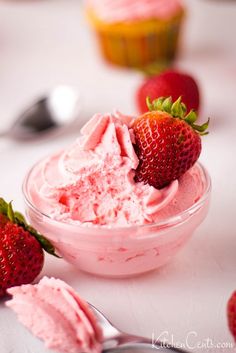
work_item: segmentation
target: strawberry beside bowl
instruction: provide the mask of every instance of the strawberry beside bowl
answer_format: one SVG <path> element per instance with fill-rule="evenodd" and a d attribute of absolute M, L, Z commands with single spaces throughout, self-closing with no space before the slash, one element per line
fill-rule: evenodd
<path fill-rule="evenodd" d="M 78 268 L 83 271 L 101 276 L 114 277 L 128 277 L 144 273 L 159 268 L 171 260 L 183 247 L 190 238 L 198 226 L 202 223 L 206 216 L 208 211 L 211 189 L 211 182 L 209 174 L 201 164 L 197 163 L 198 168 L 201 170 L 203 177 L 204 191 L 200 199 L 192 206 L 184 211 L 176 215 L 152 224 L 144 225 L 120 227 L 112 226 L 89 226 L 73 225 L 52 219 L 49 215 L 45 214 L 36 207 L 32 201 L 29 190 L 30 179 L 35 167 L 27 175 L 23 185 L 23 190 L 26 207 L 26 213 L 32 225 L 49 239 L 64 259 Z"/>

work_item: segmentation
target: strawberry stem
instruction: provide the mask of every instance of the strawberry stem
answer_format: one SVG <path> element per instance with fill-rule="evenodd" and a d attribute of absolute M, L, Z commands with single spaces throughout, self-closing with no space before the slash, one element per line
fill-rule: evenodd
<path fill-rule="evenodd" d="M 195 124 L 196 121 L 198 117 L 196 112 L 192 109 L 186 116 L 187 109 L 186 105 L 182 102 L 182 97 L 180 96 L 174 103 L 171 96 L 169 97 L 161 97 L 151 101 L 150 97 L 147 97 L 146 101 L 149 111 L 160 111 L 168 113 L 174 118 L 178 118 L 183 120 L 187 123 L 200 135 L 205 135 L 209 133 L 205 130 L 207 130 L 209 126 L 210 119 L 205 123 L 201 125 L 199 125 Z"/>

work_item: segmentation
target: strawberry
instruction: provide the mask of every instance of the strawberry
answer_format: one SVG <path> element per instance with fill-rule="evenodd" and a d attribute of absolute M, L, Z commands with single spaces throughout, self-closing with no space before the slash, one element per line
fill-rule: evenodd
<path fill-rule="evenodd" d="M 54 249 L 50 242 L 40 234 L 36 230 L 26 223 L 24 216 L 18 212 L 13 211 L 11 202 L 7 203 L 0 197 L 0 297 L 4 296 L 7 288 L 18 285 L 31 283 L 41 271 L 44 263 L 44 256 L 43 249 L 49 253 L 56 256 Z"/>
<path fill-rule="evenodd" d="M 133 123 L 133 129 L 135 137 L 135 150 L 139 160 L 139 164 L 135 174 L 135 181 L 151 185 L 158 189 L 165 187 L 174 180 L 179 178 L 189 169 L 190 169 L 197 160 L 201 152 L 201 142 L 200 135 L 205 135 L 209 124 L 209 121 L 201 126 L 195 124 L 198 115 L 192 110 L 186 116 L 186 108 L 185 104 L 181 102 L 181 96 L 173 103 L 171 97 L 168 98 L 160 98 L 155 100 L 151 103 L 150 98 L 147 98 L 147 104 L 150 111 L 135 119 Z"/>
<path fill-rule="evenodd" d="M 229 328 L 236 342 L 236 290 L 232 295 L 228 302 L 227 309 L 228 322 Z"/>
<path fill-rule="evenodd" d="M 191 109 L 198 111 L 200 104 L 200 95 L 198 86 L 194 78 L 184 73 L 176 71 L 167 71 L 160 74 L 147 79 L 139 88 L 137 94 L 136 99 L 138 108 L 141 113 L 147 112 L 146 97 L 149 96 L 153 100 L 159 97 L 165 97 L 172 96 L 172 100 L 177 100 L 180 95 L 187 106 L 188 111 L 193 110 Z"/>

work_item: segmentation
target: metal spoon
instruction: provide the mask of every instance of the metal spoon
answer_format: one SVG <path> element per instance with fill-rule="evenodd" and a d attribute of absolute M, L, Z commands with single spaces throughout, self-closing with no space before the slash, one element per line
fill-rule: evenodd
<path fill-rule="evenodd" d="M 175 352 L 182 353 L 187 353 L 186 351 L 173 347 L 165 343 L 158 341 L 154 342 L 150 339 L 128 334 L 123 332 L 119 330 L 111 324 L 109 320 L 96 308 L 90 304 L 90 306 L 97 318 L 101 328 L 102 328 L 104 340 L 103 347 L 103 353 L 107 353 L 116 352 L 126 349 L 132 349 L 132 352 L 144 352 L 143 348 L 144 349 L 157 349 L 161 353 Z"/>
<path fill-rule="evenodd" d="M 7 131 L 0 132 L 0 137 L 8 137 L 17 140 L 28 141 L 54 133 L 69 127 L 77 119 L 80 108 L 80 97 L 76 89 L 68 86 L 57 86 L 46 95 L 39 98 L 21 114 Z"/>

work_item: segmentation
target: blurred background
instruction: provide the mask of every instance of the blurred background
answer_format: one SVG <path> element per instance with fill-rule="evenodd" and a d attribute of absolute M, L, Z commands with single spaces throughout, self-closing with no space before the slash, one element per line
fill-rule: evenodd
<path fill-rule="evenodd" d="M 1 131 L 6 130 L 24 108 L 28 106 L 30 102 L 59 84 L 65 84 L 75 86 L 81 94 L 81 112 L 78 118 L 79 126 L 96 112 L 110 111 L 116 108 L 125 113 L 136 114 L 137 110 L 135 99 L 137 88 L 144 78 L 144 74 L 139 70 L 132 70 L 108 64 L 104 60 L 100 54 L 94 32 L 86 19 L 83 1 L 75 0 L 0 0 L 0 111 Z M 230 106 L 234 107 L 234 94 L 236 86 L 236 5 L 234 1 L 200 0 L 185 0 L 186 15 L 181 34 L 179 54 L 173 64 L 177 68 L 193 75 L 199 83 L 202 101 L 201 116 L 215 116 L 211 123 L 215 130 L 221 125 L 221 129 L 226 129 L 228 134 L 234 133 L 230 126 L 230 120 L 234 119 L 233 114 L 227 113 L 227 126 L 225 122 L 225 112 Z M 53 139 L 43 141 L 43 149 L 41 141 L 35 142 L 33 149 L 21 144 L 20 158 L 17 162 L 21 164 L 19 171 L 23 175 L 12 184 L 13 191 L 18 191 L 25 171 L 31 165 L 27 161 L 29 155 L 33 154 L 35 161 L 57 147 L 61 147 L 71 141 L 79 133 L 79 129 L 73 129 L 74 136 L 65 136 L 60 139 Z M 3 164 L 13 154 L 18 153 L 15 148 L 18 144 L 2 137 L 0 142 L 2 152 L 5 148 L 8 155 L 3 154 Z M 206 142 L 209 146 L 207 158 L 210 164 L 214 159 L 214 146 L 208 138 Z M 9 176 L 2 181 L 1 191 L 4 191 L 9 180 Z"/>
<path fill-rule="evenodd" d="M 159 306 L 152 294 L 153 283 L 159 283 L 158 291 L 166 298 L 167 291 L 169 302 L 163 300 L 162 313 L 163 322 L 170 323 L 177 339 L 182 340 L 194 317 L 194 324 L 199 336 L 223 341 L 230 340 L 226 322 L 225 307 L 228 297 L 235 288 L 235 206 L 236 184 L 234 180 L 236 144 L 235 100 L 236 84 L 236 2 L 223 0 L 185 0 L 186 16 L 182 31 L 179 54 L 173 64 L 177 68 L 192 75 L 197 79 L 201 92 L 201 103 L 200 118 L 204 122 L 209 115 L 211 118 L 210 135 L 203 139 L 203 152 L 200 158 L 211 174 L 213 182 L 213 193 L 211 210 L 207 219 L 186 250 L 171 266 L 157 274 L 158 280 L 154 282 L 151 275 L 130 284 L 127 282 L 119 287 L 119 283 L 94 279 L 98 289 L 97 303 L 102 308 L 110 308 L 116 322 L 126 330 L 146 335 L 150 334 L 151 327 L 155 327 L 155 313 L 151 311 Z M 0 133 L 8 129 L 19 114 L 35 99 L 57 85 L 65 84 L 74 86 L 81 94 L 81 110 L 78 116 L 78 124 L 70 131 L 57 137 L 24 143 L 0 136 L 0 195 L 9 200 L 13 199 L 16 209 L 24 210 L 21 191 L 22 182 L 29 168 L 41 158 L 48 154 L 69 144 L 78 136 L 80 126 L 95 113 L 111 111 L 116 108 L 125 113 L 134 115 L 138 113 L 135 97 L 138 88 L 145 76 L 142 70 L 132 69 L 112 65 L 105 62 L 99 50 L 93 29 L 86 20 L 83 2 L 78 0 L 0 0 Z M 144 307 L 139 314 L 130 310 L 127 321 L 121 310 L 115 312 L 114 303 L 107 301 L 107 292 L 122 291 L 116 307 L 122 305 L 132 297 L 137 306 L 143 298 L 144 292 L 153 304 L 146 312 Z M 80 289 L 84 295 L 93 297 L 94 289 L 86 275 L 81 275 Z M 61 275 L 61 271 L 70 273 L 70 281 L 74 284 L 77 275 L 71 268 L 64 270 L 51 265 L 46 271 L 53 275 Z M 15 320 L 12 316 L 8 323 L 10 332 Z M 179 294 L 175 299 L 172 292 L 173 286 Z M 5 343 L 7 348 L 10 340 L 6 338 Z M 126 285 L 129 289 L 127 297 Z M 176 313 L 173 318 L 172 309 Z M 182 297 L 187 299 L 180 301 Z"/>
<path fill-rule="evenodd" d="M 79 87 L 83 97 L 83 103 L 86 107 L 86 112 L 81 119 L 88 116 L 97 111 L 111 110 L 115 107 L 128 113 L 135 113 L 133 94 L 138 81 L 143 78 L 135 71 L 131 72 L 106 65 L 99 54 L 93 31 L 85 19 L 82 1 L 76 0 L 0 0 L 0 107 L 3 124 L 8 124 L 8 120 L 12 119 L 24 102 L 27 103 L 31 97 L 59 83 L 71 84 Z M 201 84 L 203 91 L 203 96 L 211 113 L 217 103 L 214 99 L 216 91 L 220 90 L 219 83 L 229 78 L 229 84 L 235 80 L 235 67 L 236 45 L 235 26 L 236 6 L 234 1 L 204 0 L 185 0 L 187 15 L 182 33 L 181 50 L 175 65 L 195 75 Z M 232 87 L 228 86 L 229 92 L 224 92 L 224 96 L 229 96 Z"/>

